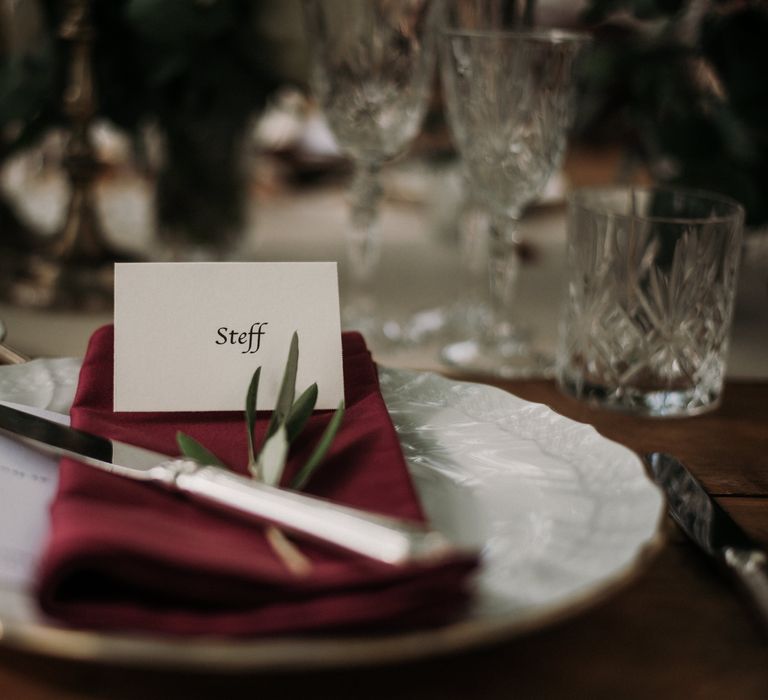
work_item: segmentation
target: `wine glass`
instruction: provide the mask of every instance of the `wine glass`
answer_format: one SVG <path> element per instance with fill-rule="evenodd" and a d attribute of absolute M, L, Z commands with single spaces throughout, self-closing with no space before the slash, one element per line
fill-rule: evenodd
<path fill-rule="evenodd" d="M 481 204 L 490 217 L 489 269 L 492 318 L 477 338 L 458 341 L 443 348 L 440 357 L 450 365 L 481 373 L 507 377 L 541 375 L 551 371 L 552 360 L 533 349 L 528 335 L 513 323 L 510 310 L 520 261 L 517 254 L 519 217 L 525 205 L 538 196 L 561 160 L 574 104 L 573 67 L 587 35 L 556 30 L 469 30 L 445 28 L 441 38 L 441 68 L 449 124 L 463 164 L 472 199 Z"/>
<path fill-rule="evenodd" d="M 403 152 L 418 133 L 426 110 L 434 71 L 435 51 L 435 1 L 428 0 L 304 0 L 304 11 L 310 48 L 310 83 L 339 146 L 355 161 L 355 172 L 351 188 L 351 225 L 348 231 L 348 250 L 354 290 L 343 310 L 343 326 L 360 330 L 373 342 L 399 339 L 400 324 L 379 317 L 369 286 L 379 261 L 381 244 L 378 223 L 379 207 L 382 191 L 378 177 L 382 164 Z"/>

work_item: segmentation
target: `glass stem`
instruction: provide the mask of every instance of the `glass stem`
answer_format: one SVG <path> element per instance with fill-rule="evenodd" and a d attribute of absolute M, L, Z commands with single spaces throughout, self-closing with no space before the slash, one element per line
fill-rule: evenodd
<path fill-rule="evenodd" d="M 353 278 L 360 292 L 366 290 L 380 259 L 379 205 L 382 194 L 382 190 L 379 180 L 380 163 L 371 161 L 356 162 L 355 172 L 351 187 L 351 224 L 348 234 L 348 251 Z"/>
<path fill-rule="evenodd" d="M 491 336 L 495 339 L 510 339 L 514 334 L 515 325 L 512 320 L 511 306 L 514 299 L 520 263 L 517 250 L 519 242 L 518 235 L 519 222 L 517 216 L 505 215 L 491 215 L 490 220 L 489 269 L 490 297 L 492 316 Z"/>
<path fill-rule="evenodd" d="M 489 225 L 487 213 L 475 201 L 470 195 L 466 195 L 465 199 L 462 205 L 460 225 L 460 250 L 462 263 L 463 287 L 471 299 L 477 303 L 487 304 L 488 292 L 488 234 Z"/>

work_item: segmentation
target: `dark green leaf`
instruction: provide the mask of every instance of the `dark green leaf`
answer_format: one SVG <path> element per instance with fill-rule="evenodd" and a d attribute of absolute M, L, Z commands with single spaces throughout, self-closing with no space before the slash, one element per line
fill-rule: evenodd
<path fill-rule="evenodd" d="M 309 480 L 317 467 L 319 466 L 331 445 L 334 438 L 341 424 L 344 413 L 344 404 L 342 401 L 333 416 L 311 456 L 294 478 L 291 483 L 291 487 L 297 490 L 301 490 Z"/>
<path fill-rule="evenodd" d="M 246 396 L 245 409 L 245 414 L 248 445 L 248 453 L 249 467 L 256 464 L 257 457 L 254 444 L 253 435 L 256 419 L 256 412 L 258 388 L 259 384 L 261 367 L 257 367 L 251 379 Z"/>
<path fill-rule="evenodd" d="M 287 438 L 290 444 L 300 434 L 313 412 L 317 400 L 318 392 L 317 383 L 310 385 L 294 403 L 286 420 L 286 424 Z"/>
<path fill-rule="evenodd" d="M 189 435 L 179 431 L 176 435 L 176 440 L 181 454 L 202 464 L 225 467 L 227 466 L 214 454 Z"/>
<path fill-rule="evenodd" d="M 299 354 L 298 334 L 294 332 L 291 342 L 288 356 L 276 405 L 271 417 L 268 427 L 265 440 L 269 439 L 285 421 L 294 403 L 296 378 Z"/>

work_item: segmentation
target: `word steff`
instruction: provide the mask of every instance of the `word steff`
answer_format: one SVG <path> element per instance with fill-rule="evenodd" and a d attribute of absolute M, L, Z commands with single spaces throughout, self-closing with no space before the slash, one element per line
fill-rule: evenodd
<path fill-rule="evenodd" d="M 243 331 L 231 330 L 226 327 L 220 327 L 217 331 L 218 338 L 214 344 L 221 345 L 229 344 L 234 345 L 244 345 L 247 343 L 247 348 L 240 353 L 243 354 L 255 354 L 260 349 L 262 338 L 266 333 L 265 326 L 269 324 L 266 322 L 257 322 L 252 324 L 248 331 Z M 254 336 L 255 338 L 255 348 L 254 345 Z"/>

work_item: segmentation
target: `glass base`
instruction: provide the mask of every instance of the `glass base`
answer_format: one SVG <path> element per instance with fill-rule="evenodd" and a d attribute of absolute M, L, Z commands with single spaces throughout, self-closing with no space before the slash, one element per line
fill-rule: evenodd
<path fill-rule="evenodd" d="M 435 307 L 418 311 L 409 317 L 402 326 L 402 334 L 401 343 L 417 347 L 428 343 L 443 336 L 450 325 L 451 321 L 450 309 L 446 307 Z"/>
<path fill-rule="evenodd" d="M 506 379 L 551 377 L 553 372 L 553 361 L 551 357 L 533 349 L 526 340 L 511 339 L 492 343 L 475 340 L 464 340 L 447 345 L 441 350 L 440 357 L 445 364 L 470 373 L 504 378 Z"/>
<path fill-rule="evenodd" d="M 371 350 L 387 351 L 392 349 L 403 343 L 403 324 L 395 319 L 383 317 L 374 307 L 367 304 L 354 304 L 342 308 L 342 329 L 346 331 L 356 331 L 362 334 Z"/>
<path fill-rule="evenodd" d="M 445 343 L 457 338 L 477 337 L 490 325 L 492 314 L 488 305 L 472 299 L 467 299 L 448 305 L 422 309 L 409 316 L 401 325 L 400 342 L 403 346 L 418 347 L 434 343 Z"/>
<path fill-rule="evenodd" d="M 383 316 L 378 310 L 367 306 L 355 305 L 342 309 L 342 327 L 346 330 L 355 330 L 361 332 L 370 346 L 388 350 L 419 348 L 448 337 L 447 333 L 453 326 L 453 316 L 451 307 L 435 307 L 421 310 L 401 319 Z"/>
<path fill-rule="evenodd" d="M 625 412 L 648 417 L 690 417 L 711 411 L 719 407 L 721 391 L 715 388 L 698 387 L 674 389 L 657 389 L 645 390 L 635 387 L 615 387 L 584 381 L 583 377 L 577 377 L 561 372 L 558 377 L 558 387 L 565 393 L 596 407 Z"/>

